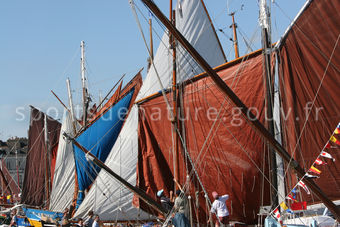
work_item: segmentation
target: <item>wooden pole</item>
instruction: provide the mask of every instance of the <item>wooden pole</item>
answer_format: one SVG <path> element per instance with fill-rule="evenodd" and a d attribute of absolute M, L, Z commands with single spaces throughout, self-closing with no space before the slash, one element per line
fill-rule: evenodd
<path fill-rule="evenodd" d="M 304 170 L 300 166 L 276 140 L 248 108 L 228 86 L 199 54 L 183 36 L 162 13 L 152 0 L 141 0 L 159 19 L 191 55 L 197 62 L 206 72 L 211 78 L 219 89 L 233 102 L 235 106 L 239 108 L 245 118 L 263 137 L 276 151 L 287 163 L 290 163 L 290 167 L 294 169 L 299 177 L 302 178 L 305 174 Z M 340 211 L 336 206 L 322 191 L 314 182 L 312 179 L 307 178 L 303 179 L 306 184 L 316 196 L 320 198 L 325 205 L 332 213 L 334 215 L 338 222 L 340 222 Z"/>
<path fill-rule="evenodd" d="M 232 16 L 232 24 L 231 26 L 233 30 L 233 41 L 235 54 L 235 58 L 239 58 L 239 52 L 238 43 L 237 34 L 236 30 L 237 26 L 235 22 L 234 16 L 235 14 L 235 12 L 233 12 L 229 15 Z"/>

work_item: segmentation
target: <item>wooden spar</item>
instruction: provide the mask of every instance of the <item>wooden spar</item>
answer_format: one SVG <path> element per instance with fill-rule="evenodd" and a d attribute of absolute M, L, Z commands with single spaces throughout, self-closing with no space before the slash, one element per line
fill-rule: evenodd
<path fill-rule="evenodd" d="M 273 109 L 273 78 L 271 74 L 271 43 L 268 31 L 267 26 L 264 26 L 264 23 L 260 23 L 262 24 L 262 37 L 263 59 L 263 66 L 264 78 L 266 89 L 266 112 L 267 118 L 266 120 L 267 124 L 267 128 L 270 134 L 274 137 L 274 132 Z M 270 173 L 271 184 L 274 189 L 275 190 L 271 190 L 271 197 L 272 207 L 278 207 L 278 190 L 277 171 L 276 154 L 273 148 L 269 147 L 270 167 Z M 262 19 L 269 22 L 269 16 L 266 9 L 266 0 L 263 0 L 264 5 L 260 6 L 260 10 L 264 12 L 263 14 L 259 13 L 263 17 Z"/>
<path fill-rule="evenodd" d="M 172 99 L 173 105 L 173 119 L 171 120 L 173 132 L 174 140 L 173 148 L 174 170 L 174 177 L 177 182 L 179 182 L 179 162 L 178 141 L 178 135 L 177 130 L 178 126 L 177 99 L 177 77 L 176 54 L 176 41 L 174 37 L 170 34 L 170 39 L 169 37 L 170 46 L 172 50 L 172 91 L 173 101 Z M 170 15 L 169 17 L 172 22 L 173 25 L 176 26 L 175 15 L 175 10 L 173 10 L 172 1 L 173 0 L 170 0 Z M 176 184 L 174 186 L 174 190 L 175 192 L 178 188 Z"/>
<path fill-rule="evenodd" d="M 69 109 L 60 99 L 53 91 L 54 90 L 50 90 L 51 92 L 57 99 L 66 110 L 71 114 L 70 110 Z"/>
<path fill-rule="evenodd" d="M 149 24 L 150 40 L 150 55 L 151 61 L 149 62 L 152 62 L 154 58 L 153 47 L 153 41 L 152 26 L 152 18 L 149 18 Z"/>
<path fill-rule="evenodd" d="M 70 136 L 66 133 L 62 134 L 81 150 L 86 154 L 84 155 L 89 155 L 94 164 L 103 169 L 110 175 L 112 176 L 121 183 L 128 189 L 133 193 L 134 193 L 140 198 L 148 204 L 159 212 L 166 217 L 167 211 L 166 209 L 165 209 L 157 202 L 143 191 L 140 189 L 132 185 L 117 174 L 113 171 L 100 160 L 95 156 L 92 154 L 72 137 Z"/>
<path fill-rule="evenodd" d="M 235 12 L 233 12 L 229 15 L 232 16 L 232 24 L 231 26 L 233 30 L 233 41 L 235 54 L 235 58 L 239 58 L 239 52 L 238 43 L 237 34 L 236 30 L 237 26 L 235 22 L 234 16 L 235 14 Z"/>
<path fill-rule="evenodd" d="M 270 133 L 255 116 L 249 109 L 228 86 L 217 74 L 203 58 L 199 54 L 183 36 L 171 23 L 162 13 L 152 0 L 141 0 L 159 19 L 175 37 L 197 62 L 204 69 L 214 82 L 217 86 L 240 110 L 249 124 L 253 126 L 263 137 L 276 151 L 287 163 L 290 163 L 290 167 L 294 169 L 300 178 L 304 177 L 305 173 L 303 169 L 300 166 L 288 153 L 280 144 Z M 340 211 L 336 206 L 322 191 L 314 182 L 311 178 L 304 178 L 304 182 L 311 190 L 316 196 L 320 198 L 325 205 L 332 213 L 334 215 L 338 222 L 340 222 Z"/>
<path fill-rule="evenodd" d="M 205 11 L 211 26 L 213 31 L 216 38 L 221 51 L 225 62 L 227 62 L 227 59 L 223 50 L 222 46 L 218 37 L 214 26 L 210 16 L 203 0 L 201 0 L 202 5 Z"/>

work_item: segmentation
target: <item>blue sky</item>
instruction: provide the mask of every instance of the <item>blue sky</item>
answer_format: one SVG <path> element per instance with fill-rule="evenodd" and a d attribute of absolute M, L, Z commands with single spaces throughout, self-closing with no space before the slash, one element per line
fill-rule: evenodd
<path fill-rule="evenodd" d="M 128 0 L 60 0 L 56 1 L 38 0 L 23 1 L 18 0 L 0 2 L 0 73 L 1 85 L 0 94 L 1 98 L 0 109 L 0 139 L 5 140 L 11 136 L 27 137 L 29 114 L 29 104 L 42 109 L 58 119 L 62 118 L 62 107 L 49 90 L 55 91 L 65 103 L 67 103 L 66 78 L 70 78 L 75 102 L 80 103 L 80 41 L 84 40 L 86 44 L 86 55 L 89 84 L 89 89 L 93 99 L 97 101 L 100 90 L 104 95 L 118 81 L 122 74 L 126 73 L 126 82 L 141 68 L 146 66 L 147 53 L 135 20 L 132 13 Z M 236 10 L 236 18 L 239 29 L 238 34 L 241 55 L 245 54 L 245 46 L 242 35 L 248 38 L 254 37 L 254 50 L 260 48 L 259 36 L 257 0 L 206 0 L 205 2 L 216 29 L 223 29 L 224 33 L 217 31 L 228 59 L 233 59 L 232 43 L 229 39 L 232 33 L 230 28 L 231 18 L 227 13 Z M 277 40 L 303 5 L 304 0 L 277 0 L 272 4 L 273 30 L 273 41 Z M 164 13 L 168 15 L 168 1 L 162 0 L 155 0 Z M 136 4 L 142 11 L 144 16 L 148 17 L 148 13 L 140 2 L 136 0 Z M 161 37 L 162 30 L 154 19 L 155 28 Z M 144 27 L 144 32 L 148 32 L 146 22 L 139 16 Z M 156 47 L 159 41 L 155 34 Z"/>

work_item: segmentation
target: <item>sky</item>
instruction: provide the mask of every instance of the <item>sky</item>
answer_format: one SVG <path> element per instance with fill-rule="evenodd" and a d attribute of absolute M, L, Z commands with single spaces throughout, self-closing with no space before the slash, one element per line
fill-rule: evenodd
<path fill-rule="evenodd" d="M 92 100 L 98 102 L 100 92 L 104 96 L 115 85 L 122 75 L 126 74 L 124 79 L 127 83 L 142 67 L 146 68 L 147 52 L 128 0 L 60 0 L 56 1 L 46 0 L 13 0 L 0 2 L 0 27 L 1 31 L 0 42 L 0 140 L 6 140 L 11 137 L 27 137 L 30 105 L 42 110 L 61 122 L 63 111 L 63 107 L 51 93 L 52 89 L 66 105 L 67 103 L 66 79 L 70 77 L 73 97 L 75 103 L 80 103 L 81 99 L 80 52 L 80 41 L 85 40 L 86 67 L 90 93 Z M 248 53 L 244 40 L 248 40 L 254 50 L 261 48 L 257 0 L 206 0 L 205 4 L 211 17 L 224 50 L 229 60 L 234 58 L 232 43 L 229 39 L 232 35 L 231 24 L 231 18 L 227 13 L 236 12 L 235 17 L 238 28 L 238 36 L 240 47 L 240 56 Z M 305 0 L 271 0 L 273 41 L 278 40 L 304 4 Z M 145 19 L 150 17 L 145 7 L 139 0 L 135 0 L 139 17 L 144 33 L 148 36 L 148 27 Z M 153 17 L 155 50 L 163 31 L 157 22 Z M 169 14 L 169 2 L 164 0 L 155 0 L 155 2 L 165 14 Z M 142 73 L 144 78 L 146 73 L 144 69 Z"/>

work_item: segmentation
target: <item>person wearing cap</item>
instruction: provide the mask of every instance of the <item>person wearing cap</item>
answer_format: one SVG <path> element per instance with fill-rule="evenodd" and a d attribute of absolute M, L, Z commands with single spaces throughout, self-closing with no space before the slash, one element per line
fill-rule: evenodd
<path fill-rule="evenodd" d="M 174 204 L 174 209 L 176 213 L 172 221 L 172 224 L 176 227 L 190 227 L 190 224 L 186 214 L 188 210 L 187 204 L 188 204 L 186 195 L 184 193 L 181 189 L 181 186 L 180 189 L 176 191 L 176 198 Z"/>
<path fill-rule="evenodd" d="M 170 198 L 166 197 L 164 194 L 164 190 L 162 189 L 157 192 L 157 196 L 158 198 L 159 196 L 162 207 L 166 209 L 168 213 L 172 208 L 173 206 L 173 203 L 172 203 Z M 170 196 L 171 196 L 172 192 L 171 190 L 170 192 Z"/>
<path fill-rule="evenodd" d="M 217 192 L 215 191 L 211 193 L 214 199 L 210 212 L 215 214 L 217 218 L 215 225 L 216 227 L 221 225 L 220 224 L 226 225 L 229 224 L 229 212 L 226 205 L 226 200 L 230 199 L 228 194 L 222 195 L 224 196 L 219 196 Z M 210 220 L 209 218 L 208 223 Z"/>

